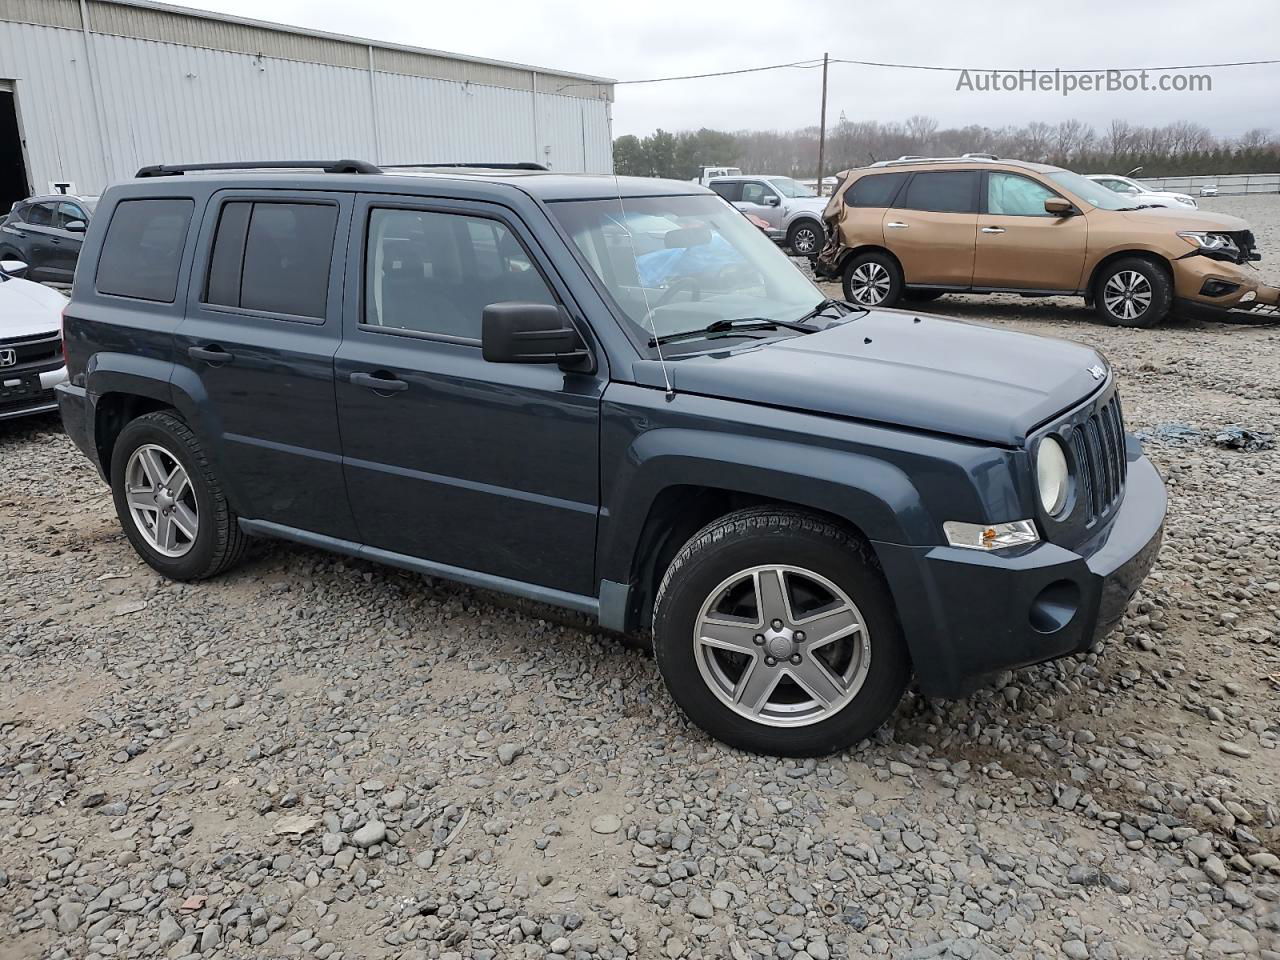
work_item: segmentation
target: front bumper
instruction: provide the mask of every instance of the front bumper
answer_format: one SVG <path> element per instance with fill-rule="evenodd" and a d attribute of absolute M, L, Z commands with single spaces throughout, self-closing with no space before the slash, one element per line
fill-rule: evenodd
<path fill-rule="evenodd" d="M 968 695 L 987 675 L 1088 650 L 1119 622 L 1129 601 L 1153 566 L 1161 544 L 1167 497 L 1159 473 L 1133 442 L 1124 498 L 1103 529 L 1074 551 L 1045 541 L 1020 551 L 988 553 L 945 546 L 916 547 L 879 543 L 874 544 L 894 595 L 920 686 L 925 695 L 954 698 Z"/>
<path fill-rule="evenodd" d="M 1262 284 L 1257 271 L 1249 266 L 1199 255 L 1189 255 L 1173 261 L 1174 297 L 1173 312 L 1178 316 L 1224 322 L 1274 322 L 1280 299 L 1280 289 Z"/>
<path fill-rule="evenodd" d="M 63 366 L 53 370 L 24 374 L 0 372 L 0 421 L 51 412 L 59 408 L 54 393 L 55 386 L 67 380 L 67 369 Z"/>

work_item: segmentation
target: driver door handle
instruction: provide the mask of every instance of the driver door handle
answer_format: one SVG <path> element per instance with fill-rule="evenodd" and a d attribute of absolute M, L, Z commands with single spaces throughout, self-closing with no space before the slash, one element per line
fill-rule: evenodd
<path fill-rule="evenodd" d="M 885 224 L 887 228 L 903 229 L 909 227 L 909 224 L 901 221 L 892 221 Z"/>
<path fill-rule="evenodd" d="M 376 392 L 400 392 L 408 389 L 408 382 L 396 378 L 391 374 L 385 371 L 379 371 L 376 373 L 354 372 L 350 374 L 349 380 L 352 384 L 374 390 Z"/>
<path fill-rule="evenodd" d="M 989 226 L 981 228 L 981 233 L 992 234 L 1001 234 L 1006 232 L 1005 228 L 993 226 Z"/>

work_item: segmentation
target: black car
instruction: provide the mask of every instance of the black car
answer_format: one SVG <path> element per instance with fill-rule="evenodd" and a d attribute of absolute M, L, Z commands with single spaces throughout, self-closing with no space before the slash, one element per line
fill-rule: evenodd
<path fill-rule="evenodd" d="M 832 752 L 870 734 L 891 712 L 913 671 L 927 696 L 960 696 L 983 674 L 1087 650 L 1117 622 L 1156 558 L 1167 500 L 1161 478 L 1124 427 L 1115 376 L 1098 354 L 1082 346 L 909 313 L 867 310 L 828 299 L 728 203 L 701 186 L 661 180 L 563 175 L 527 168 L 395 171 L 350 160 L 271 169 L 150 168 L 104 194 L 63 321 L 70 381 L 56 389 L 66 430 L 111 485 L 123 531 L 150 566 L 175 580 L 210 578 L 237 563 L 250 536 L 275 537 L 583 611 L 613 630 L 651 634 L 657 663 L 677 704 L 713 736 L 743 748 L 796 756 Z"/>
<path fill-rule="evenodd" d="M 80 253 L 84 236 L 97 204 L 97 198 L 59 195 L 30 198 L 17 203 L 0 223 L 0 260 L 20 260 L 28 265 L 27 279 L 40 282 L 71 283 Z"/>

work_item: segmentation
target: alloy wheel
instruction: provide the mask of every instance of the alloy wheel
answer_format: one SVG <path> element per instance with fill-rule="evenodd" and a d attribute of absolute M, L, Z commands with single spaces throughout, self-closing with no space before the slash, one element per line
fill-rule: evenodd
<path fill-rule="evenodd" d="M 723 580 L 704 601 L 696 622 L 694 639 L 697 667 L 708 688 L 726 707 L 754 722 L 779 728 L 816 724 L 837 714 L 852 701 L 862 687 L 870 667 L 871 641 L 865 619 L 846 592 L 820 574 L 796 566 L 768 565 L 745 569 Z"/>
<path fill-rule="evenodd" d="M 146 444 L 137 448 L 131 455 L 125 469 L 125 493 L 129 514 L 136 528 L 150 547 L 167 558 L 183 557 L 193 547 L 199 531 L 199 507 L 190 479 L 184 467 L 168 450 L 156 444 Z"/>
<path fill-rule="evenodd" d="M 1118 272 L 1108 279 L 1103 289 L 1103 299 L 1107 310 L 1114 317 L 1122 321 L 1132 321 L 1142 316 L 1150 306 L 1153 296 L 1151 284 L 1147 277 L 1136 271 L 1127 270 Z"/>
<path fill-rule="evenodd" d="M 850 275 L 850 294 L 854 302 L 864 306 L 875 306 L 883 302 L 888 295 L 891 285 L 891 279 L 888 271 L 882 264 L 869 260 L 857 266 Z"/>
<path fill-rule="evenodd" d="M 817 232 L 811 227 L 805 226 L 796 230 L 793 236 L 792 243 L 793 251 L 798 254 L 805 255 L 813 254 L 818 248 L 818 239 Z"/>

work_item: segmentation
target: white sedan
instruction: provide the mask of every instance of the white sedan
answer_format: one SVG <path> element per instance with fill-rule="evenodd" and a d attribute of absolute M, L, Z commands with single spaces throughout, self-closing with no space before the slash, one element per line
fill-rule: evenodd
<path fill-rule="evenodd" d="M 68 300 L 55 290 L 21 278 L 27 265 L 19 261 L 0 261 L 0 420 L 49 412 L 58 408 L 52 387 L 66 379 L 67 374 L 62 350 L 61 314 Z"/>
<path fill-rule="evenodd" d="M 1112 191 L 1133 199 L 1135 204 L 1151 207 L 1184 207 L 1197 208 L 1197 201 L 1189 195 L 1170 191 L 1156 191 L 1138 181 L 1126 176 L 1112 175 L 1089 175 L 1089 179 L 1095 180 Z"/>

